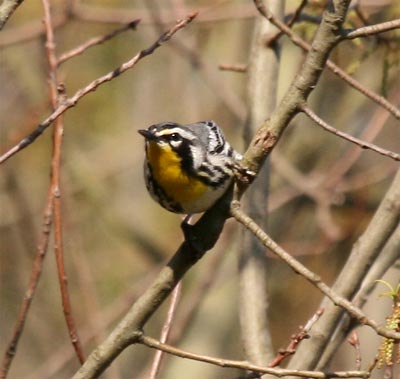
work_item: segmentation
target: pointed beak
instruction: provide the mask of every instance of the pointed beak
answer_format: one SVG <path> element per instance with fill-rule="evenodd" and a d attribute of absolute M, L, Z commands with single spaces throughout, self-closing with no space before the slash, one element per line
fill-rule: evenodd
<path fill-rule="evenodd" d="M 147 140 L 152 141 L 154 141 L 158 138 L 154 135 L 155 134 L 147 129 L 139 129 L 138 132 L 140 134 Z"/>

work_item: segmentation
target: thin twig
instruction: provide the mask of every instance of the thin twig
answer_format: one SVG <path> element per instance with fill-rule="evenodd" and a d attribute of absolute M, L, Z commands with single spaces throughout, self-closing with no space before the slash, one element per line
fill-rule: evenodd
<path fill-rule="evenodd" d="M 354 347 L 356 354 L 356 362 L 355 360 L 357 370 L 360 370 L 361 368 L 361 357 L 360 342 L 356 331 L 354 329 L 348 339 L 348 343 L 352 346 Z"/>
<path fill-rule="evenodd" d="M 391 151 L 380 147 L 371 143 L 362 140 L 352 136 L 335 128 L 328 124 L 313 112 L 308 106 L 304 104 L 299 108 L 317 124 L 326 130 L 348 141 L 358 145 L 364 149 L 369 149 L 374 151 L 382 155 L 386 156 L 400 162 L 400 154 Z"/>
<path fill-rule="evenodd" d="M 89 40 L 73 49 L 64 53 L 60 56 L 59 56 L 57 64 L 60 65 L 69 59 L 76 56 L 81 54 L 89 48 L 103 43 L 130 29 L 135 30 L 140 21 L 141 20 L 137 19 L 132 21 L 121 27 L 107 34 L 89 39 Z"/>
<path fill-rule="evenodd" d="M 247 71 L 247 65 L 245 64 L 219 64 L 218 67 L 221 71 L 230 71 L 234 72 L 243 73 Z"/>
<path fill-rule="evenodd" d="M 336 188 L 340 182 L 362 154 L 362 150 L 357 147 L 359 146 L 349 145 L 347 151 L 341 153 L 335 161 L 334 165 L 328 170 L 323 180 L 325 188 Z M 374 112 L 368 123 L 363 129 L 359 136 L 364 142 L 372 142 L 383 128 L 386 122 L 389 117 L 389 113 L 379 106 Z M 365 175 L 363 180 L 370 180 L 370 175 Z M 395 91 L 395 97 L 400 95 L 400 91 Z"/>
<path fill-rule="evenodd" d="M 273 375 L 279 377 L 291 376 L 300 377 L 320 379 L 335 378 L 369 378 L 370 373 L 366 371 L 342 371 L 330 372 L 312 371 L 294 370 L 279 368 L 273 368 L 256 365 L 244 361 L 230 360 L 197 354 L 182 350 L 167 344 L 162 343 L 155 339 L 146 335 L 142 335 L 138 338 L 138 342 L 148 347 L 163 351 L 169 354 L 184 358 L 207 363 L 222 367 L 228 367 Z"/>
<path fill-rule="evenodd" d="M 51 190 L 53 194 L 54 226 L 55 251 L 58 275 L 60 285 L 63 310 L 71 341 L 79 361 L 82 365 L 85 359 L 73 316 L 69 293 L 67 283 L 67 277 L 64 262 L 63 244 L 62 223 L 60 178 L 61 156 L 64 127 L 63 117 L 59 117 L 56 121 L 54 128 L 53 139 L 53 153 L 51 167 Z M 56 109 L 60 104 L 64 95 L 64 87 L 59 84 L 57 78 L 57 58 L 55 52 L 55 44 L 49 0 L 42 0 L 44 12 L 44 21 L 46 32 L 46 50 L 49 69 L 49 89 L 52 108 Z"/>
<path fill-rule="evenodd" d="M 353 39 L 362 37 L 366 37 L 393 30 L 400 28 L 400 18 L 394 20 L 383 22 L 378 24 L 370 25 L 351 30 L 345 30 L 343 34 L 343 39 Z"/>
<path fill-rule="evenodd" d="M 352 77 L 330 60 L 328 59 L 326 63 L 327 67 L 336 75 L 348 83 L 348 84 L 361 93 L 390 112 L 395 118 L 400 119 L 400 109 L 395 106 L 382 96 L 368 89 Z M 294 44 L 307 51 L 311 51 L 311 45 L 305 41 L 296 34 L 284 23 L 276 17 L 259 1 L 254 1 L 260 13 L 290 38 Z"/>
<path fill-rule="evenodd" d="M 316 274 L 303 265 L 280 246 L 266 233 L 247 215 L 240 209 L 240 204 L 237 200 L 233 200 L 231 207 L 231 214 L 236 220 L 242 224 L 256 236 L 262 244 L 278 256 L 292 268 L 297 273 L 301 275 L 310 282 L 330 299 L 334 304 L 343 308 L 354 318 L 358 320 L 360 324 L 367 325 L 373 329 L 379 335 L 398 340 L 400 340 L 400 333 L 396 333 L 378 325 L 374 320 L 370 319 L 357 307 L 356 307 L 348 300 L 339 295 L 335 292 Z"/>
<path fill-rule="evenodd" d="M 167 317 L 165 322 L 163 326 L 160 338 L 160 342 L 166 343 L 170 334 L 172 323 L 177 307 L 181 294 L 182 282 L 179 282 L 177 286 L 174 289 L 171 295 L 171 300 L 169 308 L 167 313 Z M 155 354 L 149 376 L 149 379 L 156 379 L 161 366 L 163 356 L 163 352 L 159 349 Z"/>
<path fill-rule="evenodd" d="M 297 347 L 301 341 L 310 337 L 309 333 L 313 325 L 316 323 L 323 313 L 324 309 L 320 307 L 309 320 L 305 326 L 301 326 L 299 332 L 291 336 L 291 340 L 289 344 L 286 349 L 279 351 L 277 356 L 267 367 L 275 367 L 281 364 L 282 361 L 287 357 L 293 355 L 296 351 Z M 361 368 L 356 368 L 359 370 Z"/>
<path fill-rule="evenodd" d="M 18 343 L 23 331 L 26 319 L 41 276 L 43 264 L 47 252 L 52 221 L 53 207 L 53 194 L 50 185 L 44 210 L 43 216 L 41 236 L 38 244 L 36 250 L 28 286 L 18 313 L 17 319 L 13 331 L 11 339 L 7 345 L 0 369 L 0 379 L 5 379 L 17 350 Z"/>
<path fill-rule="evenodd" d="M 3 154 L 0 158 L 0 164 L 4 162 L 11 157 L 34 142 L 51 124 L 53 122 L 68 109 L 76 105 L 78 101 L 89 93 L 94 91 L 101 85 L 114 79 L 137 64 L 142 59 L 151 54 L 164 43 L 168 41 L 177 31 L 183 28 L 197 16 L 197 13 L 193 13 L 181 20 L 177 21 L 177 23 L 160 37 L 151 45 L 147 48 L 142 50 L 131 59 L 114 70 L 103 76 L 96 79 L 83 88 L 77 91 L 72 97 L 68 98 L 59 105 L 48 118 L 38 125 L 36 129 L 18 143 Z"/>

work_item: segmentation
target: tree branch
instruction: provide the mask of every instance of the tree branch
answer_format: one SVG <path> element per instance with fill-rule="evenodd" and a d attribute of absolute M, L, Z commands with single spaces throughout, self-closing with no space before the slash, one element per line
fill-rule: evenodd
<path fill-rule="evenodd" d="M 131 59 L 120 66 L 111 72 L 93 81 L 85 87 L 79 90 L 71 97 L 67 99 L 55 109 L 51 115 L 40 124 L 37 127 L 37 128 L 13 147 L 0 156 L 0 164 L 4 162 L 11 157 L 34 142 L 55 120 L 67 110 L 75 105 L 85 96 L 91 92 L 96 90 L 99 86 L 114 79 L 137 64 L 142 59 L 150 55 L 164 43 L 168 41 L 177 31 L 183 28 L 197 16 L 197 13 L 194 13 L 181 20 L 177 21 L 177 23 L 160 37 L 151 45 L 147 49 L 142 50 Z"/>
<path fill-rule="evenodd" d="M 335 281 L 332 289 L 337 295 L 351 299 L 360 287 L 371 265 L 378 257 L 381 253 L 383 248 L 398 226 L 400 219 L 400 171 L 399 169 L 391 185 L 366 229 L 353 246 L 352 250 L 348 259 L 340 274 Z M 321 306 L 325 307 L 325 311 L 319 322 L 313 330 L 312 338 L 302 344 L 290 363 L 290 367 L 294 368 L 299 367 L 311 369 L 316 367 L 322 354 L 331 342 L 331 337 L 344 313 L 343 309 L 338 307 L 331 303 L 331 299 L 328 295 L 323 301 Z M 314 333 L 316 338 L 313 338 Z"/>
<path fill-rule="evenodd" d="M 256 365 L 243 361 L 238 361 L 212 357 L 188 352 L 158 341 L 148 336 L 141 334 L 138 338 L 137 342 L 149 347 L 183 358 L 209 363 L 221 367 L 228 367 L 266 374 L 270 374 L 277 377 L 282 377 L 291 376 L 317 379 L 340 378 L 369 378 L 370 373 L 366 371 L 347 371 L 325 372 L 312 371 L 296 370 L 292 370 L 280 368 L 273 368 Z"/>
<path fill-rule="evenodd" d="M 374 151 L 382 155 L 386 156 L 400 162 L 400 154 L 396 153 L 380 147 L 371 143 L 367 142 L 352 136 L 333 127 L 328 124 L 314 113 L 307 105 L 303 104 L 300 107 L 303 112 L 312 120 L 321 127 L 329 132 L 357 145 L 364 149 L 369 149 Z"/>
<path fill-rule="evenodd" d="M 330 60 L 328 58 L 326 65 L 334 74 L 345 80 L 348 84 L 361 93 L 390 112 L 396 119 L 400 119 L 400 109 L 398 108 L 383 97 L 368 89 Z M 306 51 L 310 52 L 312 46 L 297 35 L 284 23 L 276 17 L 266 8 L 257 1 L 256 2 L 259 12 L 291 39 L 294 44 Z"/>
<path fill-rule="evenodd" d="M 374 321 L 368 318 L 362 311 L 362 310 L 356 307 L 348 300 L 341 296 L 330 288 L 327 284 L 325 284 L 319 276 L 304 266 L 281 247 L 269 236 L 248 216 L 240 209 L 240 204 L 237 200 L 233 200 L 231 207 L 231 213 L 234 218 L 254 234 L 265 247 L 269 249 L 278 256 L 285 262 L 298 274 L 305 278 L 323 293 L 332 301 L 334 305 L 339 306 L 344 309 L 354 318 L 358 320 L 361 324 L 370 326 L 375 332 L 382 336 L 395 339 L 400 341 L 400 333 L 397 333 L 380 326 Z"/>
<path fill-rule="evenodd" d="M 81 54 L 85 51 L 91 47 L 101 44 L 107 41 L 128 30 L 135 30 L 141 19 L 137 19 L 132 21 L 121 27 L 107 34 L 89 39 L 89 40 L 73 49 L 66 52 L 59 56 L 57 63 L 57 65 L 60 65 L 66 61 L 76 56 Z"/>
<path fill-rule="evenodd" d="M 226 219 L 229 214 L 229 206 L 233 191 L 229 192 L 204 214 L 196 224 L 192 226 L 192 234 L 196 241 L 196 249 L 190 242 L 184 241 L 169 262 L 161 271 L 153 283 L 132 306 L 126 314 L 103 343 L 98 346 L 89 356 L 84 364 L 74 376 L 73 379 L 96 379 L 126 347 L 137 342 L 141 335 L 141 331 L 148 320 L 166 299 L 184 275 L 206 252 L 214 246 L 221 232 Z"/>
<path fill-rule="evenodd" d="M 0 6 L 0 31 L 1 31 L 8 20 L 15 11 L 19 5 L 21 5 L 24 0 L 3 0 L 1 5 Z"/>
<path fill-rule="evenodd" d="M 60 170 L 61 168 L 61 157 L 64 127 L 63 117 L 59 117 L 54 125 L 52 158 L 51 167 L 51 189 L 53 194 L 54 232 L 55 247 L 54 248 L 56 259 L 58 276 L 60 287 L 64 315 L 68 330 L 71 342 L 81 365 L 85 359 L 83 351 L 77 331 L 71 305 L 67 282 L 67 276 L 65 271 L 62 226 L 61 197 Z M 50 8 L 50 4 L 48 0 L 42 0 L 44 15 L 44 22 L 46 33 L 46 44 L 45 44 L 48 67 L 49 82 L 49 90 L 50 98 L 53 110 L 61 103 L 64 96 L 64 87 L 58 83 L 57 74 L 57 58 L 55 52 L 55 41 Z"/>
<path fill-rule="evenodd" d="M 386 32 L 400 28 L 400 19 L 394 19 L 396 20 L 387 21 L 382 23 L 371 25 L 350 30 L 343 30 L 343 39 L 353 39 L 362 37 L 366 37 L 381 33 Z"/>

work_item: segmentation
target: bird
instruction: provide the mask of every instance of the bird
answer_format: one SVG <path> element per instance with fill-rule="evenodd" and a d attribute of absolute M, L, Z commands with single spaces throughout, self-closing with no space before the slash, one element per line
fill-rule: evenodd
<path fill-rule="evenodd" d="M 168 121 L 152 125 L 145 129 L 137 130 L 145 139 L 144 177 L 147 189 L 152 198 L 164 208 L 171 212 L 190 215 L 208 210 L 227 190 L 231 184 L 235 175 L 235 171 L 243 157 L 226 141 L 220 126 L 211 120 L 182 125 Z"/>

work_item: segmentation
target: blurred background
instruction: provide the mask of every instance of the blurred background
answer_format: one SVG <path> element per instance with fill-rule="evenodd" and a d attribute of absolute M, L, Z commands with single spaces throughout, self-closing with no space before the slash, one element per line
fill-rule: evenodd
<path fill-rule="evenodd" d="M 181 239 L 180 216 L 167 212 L 150 199 L 143 182 L 143 141 L 137 130 L 167 119 L 184 124 L 213 118 L 222 128 L 227 138 L 238 151 L 244 152 L 242 136 L 247 113 L 247 74 L 218 69 L 220 64 L 247 65 L 256 11 L 251 1 L 195 1 L 173 0 L 158 3 L 143 1 L 69 1 L 52 1 L 57 54 L 61 54 L 83 43 L 92 37 L 106 34 L 137 18 L 140 24 L 60 65 L 59 78 L 66 86 L 68 97 L 98 77 L 116 68 L 153 42 L 176 20 L 195 10 L 201 11 L 196 20 L 132 69 L 87 96 L 65 114 L 65 133 L 62 156 L 62 194 L 65 261 L 74 316 L 86 355 L 103 339 L 176 249 Z M 330 284 L 335 280 L 354 243 L 365 228 L 387 189 L 398 166 L 395 162 L 370 151 L 363 151 L 322 130 L 305 117 L 299 115 L 287 130 L 271 157 L 271 183 L 269 204 L 261 205 L 270 210 L 269 229 L 272 237 Z M 0 336 L 2 353 L 11 336 L 21 302 L 27 287 L 36 246 L 40 236 L 49 179 L 52 145 L 50 128 L 34 143 L 2 165 L 0 179 Z M 189 351 L 233 359 L 243 359 L 238 318 L 237 246 L 239 226 L 230 220 L 216 246 L 184 278 L 182 295 L 173 328 L 171 343 Z M 51 113 L 47 82 L 47 70 L 42 19 L 43 13 L 40 2 L 26 2 L 21 5 L 0 34 L 0 142 L 2 153 L 23 138 Z M 62 310 L 53 249 L 51 241 L 44 264 L 43 273 L 8 378 L 40 379 L 69 377 L 79 366 L 70 344 Z M 327 70 L 310 100 L 314 111 L 334 127 L 396 152 L 400 150 L 400 122 Z M 332 59 L 368 88 L 385 96 L 398 106 L 400 97 L 399 32 L 387 36 L 346 42 L 334 51 Z M 322 295 L 281 262 L 271 257 L 270 298 L 269 316 L 276 350 L 286 346 L 291 336 L 318 308 Z M 159 378 L 219 378 L 237 378 L 240 372 L 167 356 Z M 124 352 L 105 374 L 104 378 L 144 378 L 155 352 L 146 347 L 136 346 Z M 283 37 L 278 93 L 283 94 L 301 65 L 304 54 L 287 39 Z M 399 4 L 390 1 L 366 0 L 358 7 L 370 24 L 399 17 Z M 378 289 L 371 297 L 368 315 L 383 323 L 391 307 L 391 300 L 377 297 L 385 288 Z M 379 340 L 372 332 L 362 336 L 363 364 L 367 365 L 375 355 Z M 335 370 L 354 369 L 354 349 L 345 345 L 333 364 Z M 145 328 L 149 336 L 158 337 L 167 308 L 166 303 Z M 293 29 L 305 39 L 310 39 L 316 28 L 316 23 L 300 22 Z M 305 12 L 318 20 L 325 5 L 324 1 L 311 1 Z M 353 9 L 350 13 L 347 27 L 362 26 L 362 17 Z M 395 286 L 399 280 L 399 271 L 395 266 L 385 279 Z M 298 1 L 287 1 L 287 15 L 296 9 Z"/>

